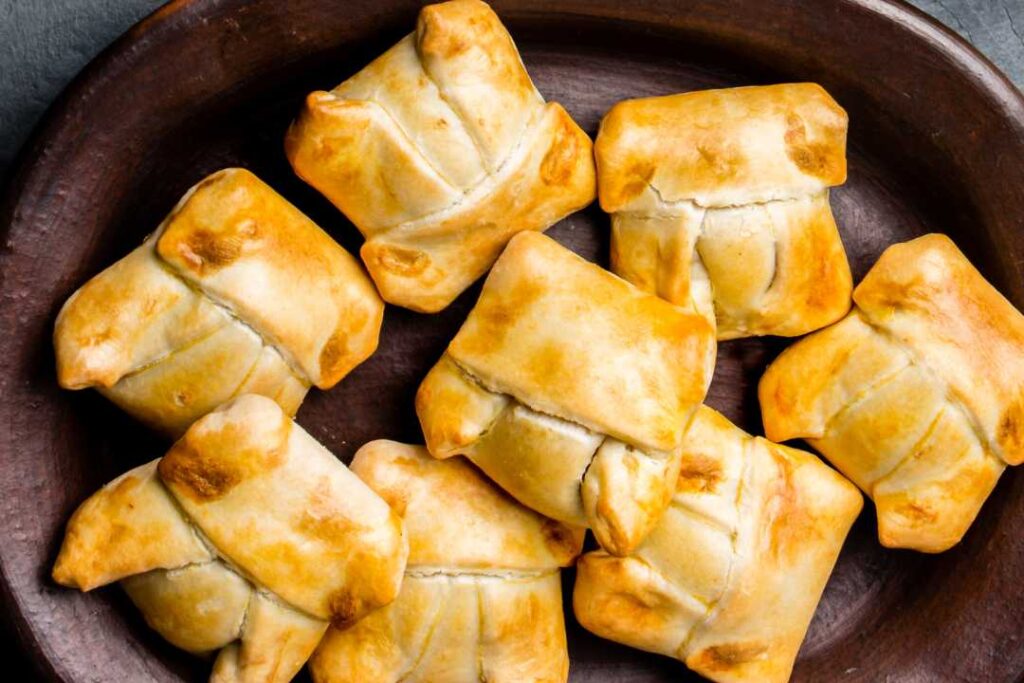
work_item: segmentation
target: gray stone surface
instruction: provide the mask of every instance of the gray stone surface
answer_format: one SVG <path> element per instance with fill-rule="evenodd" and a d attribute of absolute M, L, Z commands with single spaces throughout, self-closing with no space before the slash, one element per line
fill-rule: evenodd
<path fill-rule="evenodd" d="M 6 178 L 18 150 L 50 103 L 81 68 L 127 28 L 161 4 L 161 0 L 0 0 L 0 181 Z M 915 5 L 952 27 L 992 59 L 1020 88 L 1024 89 L 1024 0 L 911 0 Z M 13 651 L 12 640 L 0 627 L 0 661 L 4 661 L 4 680 L 32 681 L 20 653 Z"/>

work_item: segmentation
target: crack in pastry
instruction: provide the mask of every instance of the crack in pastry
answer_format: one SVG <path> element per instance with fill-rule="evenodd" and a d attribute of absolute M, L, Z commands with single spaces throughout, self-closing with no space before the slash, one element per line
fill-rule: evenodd
<path fill-rule="evenodd" d="M 331 627 L 309 665 L 315 683 L 408 683 L 438 681 L 487 681 L 493 683 L 555 683 L 567 680 L 568 659 L 561 594 L 560 568 L 571 565 L 582 548 L 583 530 L 562 525 L 519 505 L 462 458 L 437 461 L 422 447 L 381 440 L 366 444 L 356 454 L 351 468 L 404 518 L 411 550 L 401 591 L 394 603 L 347 627 Z"/>
<path fill-rule="evenodd" d="M 695 309 L 716 322 L 719 340 L 762 335 L 798 336 L 836 321 L 848 311 L 852 281 L 846 255 L 829 205 L 828 188 L 845 182 L 847 114 L 816 84 L 786 84 L 705 91 L 619 102 L 604 117 L 595 146 L 601 207 L 612 215 L 611 269 L 637 286 L 684 307 Z"/>
<path fill-rule="evenodd" d="M 1024 461 L 1024 440 L 1016 429 L 1024 414 L 1024 318 L 972 266 L 948 238 L 932 234 L 888 248 L 854 291 L 855 308 L 846 318 L 788 348 L 769 366 L 758 389 L 766 433 L 776 439 L 804 438 L 875 501 L 882 545 L 938 553 L 960 542 L 1007 465 Z"/>
<path fill-rule="evenodd" d="M 700 407 L 682 444 L 683 461 L 672 504 L 657 526 L 630 556 L 615 557 L 602 550 L 586 553 L 579 561 L 573 600 L 575 614 L 582 626 L 602 637 L 681 660 L 700 675 L 716 681 L 771 683 L 788 681 L 797 654 L 845 538 L 863 505 L 857 489 L 811 454 L 748 435 L 710 408 Z"/>
<path fill-rule="evenodd" d="M 145 243 L 89 281 L 70 297 L 57 316 L 54 335 L 59 383 L 69 389 L 94 388 L 136 418 L 176 437 L 194 421 L 225 401 L 247 392 L 273 397 L 290 416 L 296 412 L 310 385 L 329 389 L 376 349 L 384 305 L 357 261 L 310 220 L 247 170 L 227 169 L 211 175 L 190 189 Z"/>
<path fill-rule="evenodd" d="M 535 232 L 515 236 L 488 276 L 477 305 L 417 392 L 417 413 L 431 454 L 441 459 L 463 453 L 521 503 L 564 523 L 592 528 L 601 546 L 616 554 L 624 554 L 641 541 L 669 503 L 679 464 L 678 446 L 687 422 L 703 399 L 712 374 L 715 349 L 713 328 L 705 318 L 645 293 Z"/>
<path fill-rule="evenodd" d="M 423 312 L 440 311 L 490 267 L 514 233 L 543 230 L 592 201 L 596 193 L 591 141 L 558 103 L 546 103 L 531 81 L 511 37 L 489 6 L 477 0 L 454 0 L 422 8 L 415 31 L 331 92 L 313 92 L 285 138 L 286 153 L 296 173 L 336 205 L 367 238 L 360 254 L 385 301 Z"/>
<path fill-rule="evenodd" d="M 330 623 L 347 624 L 392 601 L 398 593 L 408 551 L 401 521 L 389 506 L 265 396 L 244 395 L 197 421 L 164 457 L 126 472 L 84 502 L 71 518 L 52 575 L 59 584 L 87 591 L 118 580 L 152 627 L 175 646 L 196 653 L 219 651 L 210 681 L 289 681 L 305 663 Z"/>

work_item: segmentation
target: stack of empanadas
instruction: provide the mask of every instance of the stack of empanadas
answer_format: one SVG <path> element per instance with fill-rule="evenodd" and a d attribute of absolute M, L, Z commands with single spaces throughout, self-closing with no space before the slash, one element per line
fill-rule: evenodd
<path fill-rule="evenodd" d="M 875 501 L 882 544 L 937 552 L 960 541 L 1007 464 L 1024 462 L 1024 319 L 943 236 L 931 235 L 889 248 L 856 289 L 829 203 L 829 188 L 845 182 L 847 115 L 820 86 L 797 84 L 718 90 L 620 102 L 602 120 L 596 148 L 562 108 L 541 98 L 498 16 L 479 0 L 453 0 L 422 8 L 415 31 L 331 92 L 313 92 L 285 138 L 294 171 L 340 208 L 366 237 L 359 263 L 294 207 L 246 170 L 221 170 L 195 186 L 144 244 L 76 291 L 58 315 L 55 334 L 59 382 L 69 388 L 93 386 L 134 416 L 180 438 L 163 458 L 130 470 L 84 502 L 72 518 L 52 575 L 59 583 L 84 590 L 119 581 L 153 628 L 183 650 L 217 653 L 212 681 L 257 683 L 289 681 L 309 658 L 316 683 L 565 683 L 570 668 L 559 574 L 579 557 L 587 528 L 600 546 L 580 558 L 572 603 L 580 624 L 600 636 L 676 659 L 716 682 L 785 682 L 845 539 L 863 504 L 857 485 Z M 439 311 L 490 268 L 478 301 L 415 395 L 426 448 L 378 439 L 359 449 L 349 470 L 291 420 L 310 385 L 331 388 L 376 349 L 385 300 L 423 312 Z M 705 405 L 719 338 L 809 334 L 770 365 L 759 386 L 765 433 L 775 441 L 804 437 L 854 483 L 809 453 L 748 434 Z M 613 275 L 539 233 L 595 198 L 595 173 L 602 207 L 611 215 Z"/>
<path fill-rule="evenodd" d="M 83 503 L 71 519 L 52 575 L 57 582 L 86 591 L 119 580 L 154 629 L 178 647 L 195 652 L 219 651 L 212 680 L 223 682 L 288 681 L 297 673 L 317 645 L 329 623 L 347 624 L 392 601 L 398 592 L 408 551 L 401 520 L 389 506 L 295 423 L 270 399 L 247 394 L 198 420 L 163 458 L 125 473 Z"/>

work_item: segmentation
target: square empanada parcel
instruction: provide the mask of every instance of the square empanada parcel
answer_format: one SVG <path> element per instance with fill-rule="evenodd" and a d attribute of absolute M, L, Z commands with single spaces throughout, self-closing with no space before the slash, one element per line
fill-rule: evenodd
<path fill-rule="evenodd" d="M 593 201 L 596 192 L 592 142 L 558 103 L 546 103 L 530 79 L 511 36 L 488 5 L 477 0 L 454 0 L 422 8 L 415 31 L 334 90 L 313 92 L 286 137 L 286 152 L 296 173 L 338 207 L 367 238 L 360 254 L 385 301 L 426 313 L 441 310 L 491 266 L 513 234 L 526 230 L 541 231 Z"/>
<path fill-rule="evenodd" d="M 422 382 L 415 403 L 429 452 L 440 459 L 463 453 L 521 503 L 559 521 L 592 528 L 602 546 L 615 554 L 628 553 L 650 531 L 670 501 L 679 467 L 679 448 L 684 429 L 704 397 L 712 374 L 716 348 L 713 327 L 705 318 L 638 289 L 537 232 L 524 232 L 513 238 L 487 278 L 478 301 L 444 355 Z"/>

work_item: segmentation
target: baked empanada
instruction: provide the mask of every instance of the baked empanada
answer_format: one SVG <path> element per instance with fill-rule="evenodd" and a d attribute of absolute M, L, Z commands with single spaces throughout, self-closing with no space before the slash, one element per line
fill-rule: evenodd
<path fill-rule="evenodd" d="M 427 682 L 553 683 L 566 681 L 569 666 L 558 568 L 570 565 L 581 550 L 584 531 L 561 525 L 517 504 L 462 458 L 434 461 L 424 448 L 377 440 L 358 450 L 351 469 L 403 516 L 409 536 L 410 554 L 403 585 L 396 601 L 347 628 L 331 628 L 310 662 L 316 683 L 403 683 Z"/>
<path fill-rule="evenodd" d="M 797 336 L 834 322 L 849 310 L 852 281 L 845 253 L 829 204 L 828 187 L 845 183 L 847 115 L 823 89 L 813 84 L 785 84 L 698 92 L 618 102 L 603 119 L 595 145 L 601 207 L 612 215 L 612 270 L 636 285 L 680 305 L 694 307 L 716 320 L 719 340 L 761 335 Z"/>
<path fill-rule="evenodd" d="M 127 412 L 150 425 L 177 437 L 195 420 L 237 394 L 256 393 L 273 398 L 291 416 L 297 411 L 311 383 L 329 389 L 376 349 L 384 305 L 356 260 L 303 214 L 247 170 L 229 169 L 214 173 L 192 188 L 144 244 L 85 284 L 68 299 L 57 317 L 54 338 L 59 383 L 69 389 L 94 387 Z"/>
<path fill-rule="evenodd" d="M 197 421 L 163 458 L 138 467 L 114 480 L 83 503 L 71 518 L 52 576 L 58 583 L 86 591 L 118 580 L 155 630 L 176 646 L 197 653 L 219 650 L 211 680 L 221 683 L 289 681 L 304 664 L 330 623 L 349 623 L 396 598 L 409 551 L 401 520 L 381 499 L 268 398 L 246 394 Z"/>
<path fill-rule="evenodd" d="M 511 37 L 489 6 L 476 0 L 454 0 L 422 8 L 415 31 L 332 92 L 313 92 L 286 138 L 286 153 L 296 173 L 335 204 L 367 238 L 360 254 L 385 301 L 422 312 L 441 310 L 491 266 L 513 234 L 526 230 L 541 231 L 593 201 L 596 189 L 591 140 L 558 104 L 545 102 L 530 80 Z"/>
<path fill-rule="evenodd" d="M 641 541 L 668 504 L 679 465 L 679 445 L 687 422 L 704 397 L 712 374 L 716 347 L 713 328 L 705 318 L 647 294 L 537 232 L 515 235 L 488 276 L 478 302 L 438 363 L 427 375 L 416 396 L 417 413 L 431 454 L 440 459 L 463 453 L 521 503 L 561 522 L 592 528 L 600 544 L 614 554 L 626 554 Z"/>
<path fill-rule="evenodd" d="M 573 599 L 578 622 L 597 635 L 641 649 L 677 658 L 697 673 L 716 681 L 766 683 L 787 681 L 795 659 L 847 533 L 863 505 L 857 489 L 811 454 L 746 434 L 710 408 L 702 407 L 694 418 L 682 446 L 683 461 L 672 503 L 656 528 L 630 557 L 614 557 L 602 551 L 587 553 L 579 561 Z"/>
<path fill-rule="evenodd" d="M 1024 462 L 1024 317 L 982 277 L 946 236 L 933 234 L 889 247 L 854 291 L 855 309 L 842 321 L 805 339 L 781 353 L 760 381 L 759 394 L 766 434 L 776 440 L 804 438 L 873 499 L 877 508 L 879 537 L 883 545 L 937 553 L 957 544 L 969 527 L 1006 466 Z"/>

